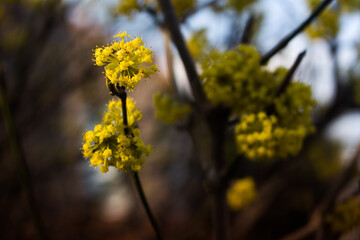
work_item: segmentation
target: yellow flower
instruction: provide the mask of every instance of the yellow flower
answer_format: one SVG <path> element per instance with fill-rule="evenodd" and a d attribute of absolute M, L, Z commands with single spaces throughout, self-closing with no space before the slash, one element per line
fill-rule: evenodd
<path fill-rule="evenodd" d="M 242 209 L 250 205 L 256 198 L 257 194 L 255 185 L 254 181 L 251 177 L 247 177 L 247 178 L 237 180 L 229 190 L 228 189 L 227 196 L 227 202 L 230 209 L 235 211 L 238 210 Z"/>
<path fill-rule="evenodd" d="M 130 40 L 125 40 L 125 38 L 132 37 L 125 32 L 121 32 L 113 37 L 120 37 L 121 41 L 115 41 L 111 45 L 102 48 L 100 47 L 95 49 L 94 53 L 96 66 L 104 66 L 106 76 L 112 84 L 124 87 L 132 91 L 139 81 L 143 78 L 148 78 L 157 71 L 156 65 L 149 65 L 152 61 L 152 51 L 146 48 L 142 40 L 138 37 Z"/>
<path fill-rule="evenodd" d="M 160 93 L 158 93 L 154 95 L 154 103 L 156 110 L 155 117 L 160 120 L 167 124 L 173 124 L 175 123 L 189 114 L 191 110 L 191 108 L 189 104 L 181 104 L 181 103 L 174 100 L 168 96 L 164 95 Z"/>
<path fill-rule="evenodd" d="M 84 158 L 90 159 L 90 166 L 98 166 L 101 172 L 106 173 L 110 166 L 115 167 L 119 170 L 129 171 L 139 171 L 145 160 L 145 156 L 149 156 L 151 152 L 151 146 L 145 146 L 140 136 L 140 132 L 137 126 L 136 122 L 142 118 L 141 112 L 137 110 L 133 101 L 129 98 L 127 102 L 127 114 L 130 121 L 128 126 L 129 134 L 125 135 L 124 131 L 125 127 L 123 123 L 123 116 L 120 99 L 117 101 L 111 100 L 108 105 L 108 109 L 104 116 L 101 124 L 96 125 L 93 131 L 88 131 L 84 134 L 83 141 L 83 145 L 82 149 Z"/>

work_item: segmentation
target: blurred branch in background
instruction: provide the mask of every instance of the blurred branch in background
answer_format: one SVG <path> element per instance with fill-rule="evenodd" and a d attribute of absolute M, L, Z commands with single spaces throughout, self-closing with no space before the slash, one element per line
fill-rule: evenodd
<path fill-rule="evenodd" d="M 34 195 L 33 190 L 33 186 L 27 163 L 24 152 L 21 145 L 20 136 L 15 125 L 15 123 L 6 94 L 5 86 L 4 82 L 4 71 L 0 62 L 0 106 L 3 119 L 5 125 L 7 130 L 7 135 L 10 147 L 12 152 L 13 158 L 17 165 L 18 174 L 20 178 L 22 185 L 24 189 L 27 201 L 35 228 L 37 232 L 39 239 L 45 239 L 44 231 L 42 222 L 39 215 L 38 209 Z"/>

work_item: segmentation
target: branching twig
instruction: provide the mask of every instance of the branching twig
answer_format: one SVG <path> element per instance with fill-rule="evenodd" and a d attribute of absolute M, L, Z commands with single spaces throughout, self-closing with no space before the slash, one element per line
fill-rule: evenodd
<path fill-rule="evenodd" d="M 267 63 L 269 59 L 279 51 L 285 47 L 293 38 L 301 32 L 309 25 L 310 25 L 315 18 L 333 1 L 331 0 L 324 0 L 323 2 L 319 4 L 319 5 L 304 22 L 300 24 L 297 28 L 285 37 L 274 47 L 261 58 L 261 63 L 262 65 Z"/>

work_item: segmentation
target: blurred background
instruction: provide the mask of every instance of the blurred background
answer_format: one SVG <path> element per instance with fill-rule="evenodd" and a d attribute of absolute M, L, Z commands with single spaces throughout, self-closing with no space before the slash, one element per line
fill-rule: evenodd
<path fill-rule="evenodd" d="M 166 38 L 156 22 L 163 16 L 159 13 L 124 11 L 124 3 L 130 1 L 114 0 L 0 0 L 0 52 L 2 83 L 25 160 L 28 166 L 36 207 L 46 235 L 49 239 L 155 239 L 154 233 L 142 207 L 129 174 L 112 170 L 105 174 L 90 166 L 81 154 L 82 134 L 100 121 L 110 96 L 104 82 L 103 68 L 93 65 L 93 48 L 112 42 L 112 36 L 123 30 L 134 36 L 142 36 L 145 43 L 153 52 L 160 71 L 150 79 L 143 81 L 131 95 L 144 115 L 139 124 L 144 142 L 153 146 L 153 152 L 140 173 L 146 194 L 166 239 L 209 239 L 211 235 L 211 203 L 208 199 L 203 170 L 207 156 L 201 156 L 193 136 L 179 127 L 166 125 L 155 119 L 152 101 L 154 92 L 169 91 L 171 82 L 165 48 Z M 299 35 L 283 50 L 270 61 L 267 67 L 273 69 L 279 66 L 291 67 L 300 51 L 307 50 L 307 54 L 295 75 L 295 79 L 311 85 L 318 103 L 313 116 L 317 131 L 305 141 L 303 150 L 292 165 L 283 162 L 279 164 L 245 163 L 237 176 L 254 176 L 260 197 L 251 209 L 231 213 L 231 232 L 234 239 L 278 239 L 305 225 L 331 185 L 353 157 L 360 142 L 360 2 L 342 7 L 342 1 L 334 1 L 330 9 L 336 16 L 318 20 L 313 28 Z M 314 1 L 296 0 L 265 0 L 251 1 L 239 12 L 231 8 L 221 9 L 214 7 L 211 0 L 192 1 L 190 10 L 180 13 L 182 30 L 186 39 L 199 29 L 207 28 L 206 36 L 212 45 L 224 50 L 237 44 L 250 17 L 254 18 L 255 25 L 251 42 L 264 54 L 309 15 Z M 2 111 L 0 121 L 0 193 L 0 239 L 38 239 L 27 200 L 24 186 L 14 154 L 11 137 L 5 123 L 8 113 Z M 186 95 L 189 91 L 183 67 L 175 48 L 171 45 L 175 78 L 178 88 Z M 356 172 L 343 189 L 337 201 L 354 196 L 359 199 L 359 172 L 357 163 Z M 343 239 L 360 239 L 359 228 L 337 235 Z M 203 138 L 202 126 L 195 125 L 193 135 Z M 234 149 L 229 147 L 229 156 L 235 156 Z"/>

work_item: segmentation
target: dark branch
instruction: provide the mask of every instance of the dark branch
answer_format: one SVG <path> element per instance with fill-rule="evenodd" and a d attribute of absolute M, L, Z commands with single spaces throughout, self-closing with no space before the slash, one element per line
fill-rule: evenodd
<path fill-rule="evenodd" d="M 162 10 L 164 14 L 166 27 L 167 27 L 170 33 L 172 40 L 176 47 L 183 62 L 192 91 L 194 97 L 198 106 L 204 105 L 207 101 L 203 90 L 202 85 L 192 58 L 188 50 L 183 37 L 180 31 L 178 18 L 176 16 L 173 5 L 172 5 L 171 1 L 167 0 L 159 0 Z"/>
<path fill-rule="evenodd" d="M 255 17 L 254 14 L 251 14 L 248 19 L 246 23 L 244 31 L 242 35 L 240 43 L 243 44 L 248 44 L 250 43 L 253 30 L 255 21 Z"/>
<path fill-rule="evenodd" d="M 296 70 L 300 64 L 306 54 L 306 50 L 305 50 L 299 54 L 296 60 L 293 65 L 288 72 L 283 81 L 281 85 L 277 91 L 276 93 L 276 97 L 278 97 L 285 91 L 287 87 L 290 83 L 293 76 Z"/>
<path fill-rule="evenodd" d="M 261 59 L 261 64 L 263 65 L 267 63 L 269 59 L 279 51 L 285 47 L 294 37 L 304 30 L 307 26 L 311 24 L 314 19 L 334 0 L 324 0 L 323 2 L 319 4 L 319 5 L 304 22 L 299 25 L 296 29 L 281 40 L 277 45 L 264 55 Z"/>

